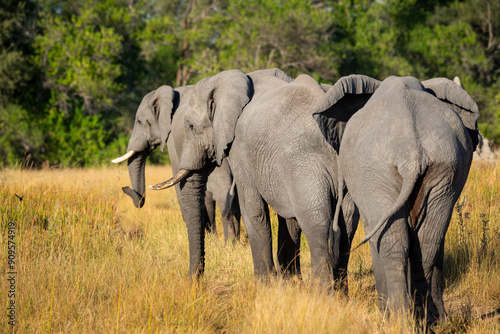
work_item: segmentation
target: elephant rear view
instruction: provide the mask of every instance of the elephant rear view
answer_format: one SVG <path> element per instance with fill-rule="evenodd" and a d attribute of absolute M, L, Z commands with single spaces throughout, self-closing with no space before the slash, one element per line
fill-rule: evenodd
<path fill-rule="evenodd" d="M 339 152 L 339 187 L 344 187 L 344 182 L 361 215 L 366 236 L 362 243 L 369 241 L 372 256 L 380 307 L 383 312 L 387 309 L 395 313 L 405 310 L 415 310 L 416 315 L 431 322 L 445 317 L 443 298 L 443 274 L 444 240 L 454 207 L 467 179 L 473 152 L 477 143 L 477 127 L 476 120 L 479 115 L 477 105 L 462 88 L 450 80 L 441 78 L 421 82 L 411 77 L 389 77 L 384 81 L 366 104 L 350 118 L 342 134 L 335 131 L 323 131 L 326 138 Z M 319 110 L 315 117 L 321 128 L 336 123 L 335 115 L 323 113 Z"/>

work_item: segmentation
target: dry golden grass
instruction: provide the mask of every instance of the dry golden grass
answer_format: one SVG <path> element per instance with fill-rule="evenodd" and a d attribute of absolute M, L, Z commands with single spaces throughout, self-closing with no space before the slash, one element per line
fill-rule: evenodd
<path fill-rule="evenodd" d="M 129 184 L 126 167 L 85 170 L 0 170 L 1 226 L 0 249 L 7 250 L 8 222 L 16 222 L 17 263 L 16 272 L 16 326 L 9 326 L 7 317 L 3 316 L 0 325 L 1 332 L 65 333 L 70 332 L 103 333 L 107 332 L 130 333 L 211 332 L 244 333 L 409 333 L 420 331 L 408 318 L 385 319 L 378 310 L 369 250 L 366 245 L 353 254 L 349 272 L 350 290 L 349 299 L 336 294 L 328 295 L 319 293 L 309 285 L 310 260 L 307 242 L 303 242 L 302 258 L 304 277 L 302 282 L 275 279 L 265 285 L 254 281 L 250 248 L 244 237 L 241 244 L 224 246 L 220 219 L 218 236 L 207 236 L 206 273 L 198 283 L 188 279 L 188 249 L 187 234 L 173 189 L 160 192 L 149 191 L 145 207 L 139 210 L 134 208 L 129 198 L 122 193 L 120 187 Z M 435 326 L 437 333 L 469 332 L 474 333 L 500 332 L 499 313 L 488 314 L 500 308 L 500 208 L 500 164 L 480 164 L 474 163 L 466 187 L 459 201 L 461 211 L 455 212 L 447 235 L 445 273 L 446 279 L 445 302 L 450 315 L 449 322 Z M 147 180 L 150 185 L 171 175 L 170 167 L 147 167 Z M 0 285 L 0 304 L 5 311 L 8 304 L 8 283 L 3 275 Z M 7 252 L 1 251 L 0 260 L 7 273 Z M 364 237 L 360 227 L 355 243 Z M 25 195 L 22 203 L 14 194 Z"/>

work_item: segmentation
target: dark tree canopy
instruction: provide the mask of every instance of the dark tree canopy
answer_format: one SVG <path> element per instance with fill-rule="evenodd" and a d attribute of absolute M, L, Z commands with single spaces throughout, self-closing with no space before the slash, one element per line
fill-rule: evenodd
<path fill-rule="evenodd" d="M 500 2 L 489 0 L 436 1 L 394 0 L 307 1 L 303 0 L 184 0 L 158 1 L 136 0 L 89 0 L 80 2 L 64 0 L 3 0 L 0 7 L 0 165 L 56 164 L 63 166 L 88 166 L 105 163 L 125 150 L 136 109 L 145 94 L 161 85 L 177 86 L 195 83 L 199 79 L 227 69 L 238 68 L 245 72 L 278 66 L 292 77 L 305 72 L 322 82 L 332 84 L 342 76 L 357 73 L 383 79 L 390 75 L 410 75 L 423 79 L 460 76 L 465 87 L 478 103 L 481 114 L 479 125 L 484 134 L 499 145 L 500 138 Z M 153 162 L 165 161 L 168 155 L 154 153 Z"/>

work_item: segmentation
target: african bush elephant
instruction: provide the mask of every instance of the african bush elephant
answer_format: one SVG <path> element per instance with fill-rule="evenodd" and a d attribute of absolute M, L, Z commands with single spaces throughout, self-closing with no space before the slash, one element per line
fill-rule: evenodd
<path fill-rule="evenodd" d="M 454 206 L 466 182 L 473 153 L 477 144 L 478 131 L 477 127 L 478 107 L 464 89 L 448 79 L 438 78 L 422 82 L 412 77 L 389 77 L 383 81 L 368 102 L 358 110 L 352 110 L 353 115 L 341 114 L 329 106 L 336 101 L 342 103 L 342 96 L 333 96 L 314 116 L 327 140 L 339 153 L 339 187 L 343 188 L 345 184 L 360 212 L 366 236 L 362 243 L 369 241 L 375 274 L 380 310 L 397 313 L 404 309 L 414 310 L 416 316 L 429 322 L 444 318 L 445 314 L 443 299 L 443 272 L 444 242 Z M 337 125 L 339 119 L 349 119 L 345 127 Z M 353 81 L 351 91 L 360 90 Z M 345 96 L 351 100 L 362 96 Z"/>
<path fill-rule="evenodd" d="M 132 198 L 135 206 L 139 208 L 143 206 L 145 201 L 145 162 L 148 155 L 159 145 L 162 151 L 166 141 L 174 175 L 179 171 L 179 158 L 182 154 L 183 143 L 185 139 L 184 118 L 189 109 L 189 100 L 194 87 L 190 86 L 181 87 L 174 89 L 168 86 L 162 86 L 144 97 L 137 111 L 134 127 L 129 141 L 127 154 L 112 161 L 117 163 L 128 159 L 128 167 L 133 189 L 124 186 L 123 191 Z M 192 174 L 174 187 L 188 231 L 190 254 L 190 274 L 196 276 L 204 271 L 204 227 L 209 226 L 215 232 L 215 201 L 219 206 L 222 216 L 225 240 L 238 240 L 240 235 L 240 215 L 237 196 L 228 196 L 233 180 L 229 165 L 225 163 L 218 167 L 212 164 L 208 164 L 203 168 Z"/>
<path fill-rule="evenodd" d="M 333 272 L 335 278 L 344 278 L 352 236 L 358 221 L 355 205 L 347 206 L 348 196 L 342 208 L 347 224 L 342 221 L 343 237 L 341 250 L 344 257 L 336 264 L 331 262 L 328 240 L 336 202 L 337 163 L 335 151 L 327 143 L 312 116 L 315 104 L 326 94 L 320 84 L 309 76 L 303 75 L 290 82 L 258 72 L 247 75 L 238 70 L 230 70 L 202 80 L 196 84 L 192 98 L 198 101 L 194 112 L 185 119 L 185 127 L 190 133 L 185 142 L 190 148 L 183 151 L 192 153 L 180 158 L 182 169 L 188 171 L 202 169 L 207 161 L 215 160 L 219 165 L 227 155 L 238 189 L 240 207 L 251 246 L 256 277 L 264 277 L 275 271 L 273 257 L 268 204 L 283 218 L 294 220 L 306 237 L 310 246 L 313 280 L 325 285 L 330 285 Z M 373 92 L 377 85 L 366 85 L 364 93 Z M 150 187 L 162 188 L 161 184 Z"/>

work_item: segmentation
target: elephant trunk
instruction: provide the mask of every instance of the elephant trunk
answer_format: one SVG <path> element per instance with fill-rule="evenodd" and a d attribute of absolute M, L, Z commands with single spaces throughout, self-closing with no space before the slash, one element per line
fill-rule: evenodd
<path fill-rule="evenodd" d="M 196 278 L 203 274 L 205 263 L 205 225 L 207 224 L 206 217 L 207 217 L 205 205 L 206 180 L 207 176 L 203 173 L 196 172 L 191 174 L 189 178 L 181 183 L 180 190 L 181 200 L 184 204 L 182 208 L 182 213 L 187 228 L 189 244 L 190 264 L 190 277 Z"/>
<path fill-rule="evenodd" d="M 126 187 L 122 188 L 123 191 L 133 199 L 134 205 L 138 208 L 142 208 L 145 202 L 145 165 L 146 159 L 148 154 L 143 153 L 141 154 L 136 154 L 128 160 L 128 166 L 129 174 L 133 189 Z"/>

